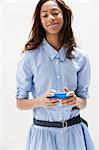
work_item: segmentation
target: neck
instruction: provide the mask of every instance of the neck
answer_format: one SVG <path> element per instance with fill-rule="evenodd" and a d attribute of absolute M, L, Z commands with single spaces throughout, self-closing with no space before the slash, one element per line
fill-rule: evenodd
<path fill-rule="evenodd" d="M 60 49 L 61 45 L 59 40 L 58 35 L 49 35 L 47 36 L 46 34 L 46 40 L 58 51 Z"/>

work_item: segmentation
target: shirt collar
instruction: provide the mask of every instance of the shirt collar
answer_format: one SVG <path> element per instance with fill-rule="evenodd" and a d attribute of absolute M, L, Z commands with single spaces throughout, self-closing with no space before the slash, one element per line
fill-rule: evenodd
<path fill-rule="evenodd" d="M 59 61 L 64 61 L 66 57 L 67 48 L 62 47 L 58 50 L 60 51 L 58 51 L 53 47 L 44 39 L 42 43 L 43 45 L 43 47 L 46 52 L 51 58 L 52 59 L 56 59 L 54 58 L 61 60 Z"/>

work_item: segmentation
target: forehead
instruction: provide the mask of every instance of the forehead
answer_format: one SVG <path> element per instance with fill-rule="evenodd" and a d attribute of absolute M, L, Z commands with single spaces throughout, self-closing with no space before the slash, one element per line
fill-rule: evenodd
<path fill-rule="evenodd" d="M 58 6 L 57 2 L 49 0 L 50 1 L 45 2 L 41 7 L 41 13 L 43 11 L 47 11 L 49 9 L 56 10 L 54 9 L 60 10 L 59 6 Z"/>

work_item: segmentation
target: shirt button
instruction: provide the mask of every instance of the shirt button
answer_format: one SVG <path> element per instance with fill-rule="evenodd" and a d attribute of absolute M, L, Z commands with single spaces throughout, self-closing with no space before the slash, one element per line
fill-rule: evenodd
<path fill-rule="evenodd" d="M 61 134 L 64 132 L 60 131 Z"/>
<path fill-rule="evenodd" d="M 56 64 L 58 64 L 58 61 L 56 61 Z"/>
<path fill-rule="evenodd" d="M 60 77 L 58 74 L 57 78 L 59 79 Z"/>
<path fill-rule="evenodd" d="M 59 116 L 59 120 L 62 120 L 61 116 L 60 118 Z"/>

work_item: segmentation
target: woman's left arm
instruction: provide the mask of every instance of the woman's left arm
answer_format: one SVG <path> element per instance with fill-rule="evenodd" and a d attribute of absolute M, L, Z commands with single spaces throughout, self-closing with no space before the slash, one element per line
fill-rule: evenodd
<path fill-rule="evenodd" d="M 76 96 L 74 92 L 69 90 L 67 87 L 64 87 L 64 91 L 67 92 L 68 92 L 68 94 L 70 97 L 66 99 L 60 101 L 62 107 L 63 106 L 70 105 L 75 107 L 75 106 L 80 109 L 84 109 L 85 108 L 87 104 L 87 100 L 83 98 Z"/>
<path fill-rule="evenodd" d="M 76 96 L 75 105 L 76 107 L 80 109 L 84 109 L 86 107 L 87 103 L 86 99 L 81 98 Z"/>
<path fill-rule="evenodd" d="M 61 102 L 61 106 L 63 106 L 70 105 L 75 107 L 75 106 L 80 109 L 84 109 L 86 107 L 87 103 L 86 99 L 78 97 L 74 94 L 75 95 L 71 95 L 68 99 L 61 100 L 60 104 Z"/>

